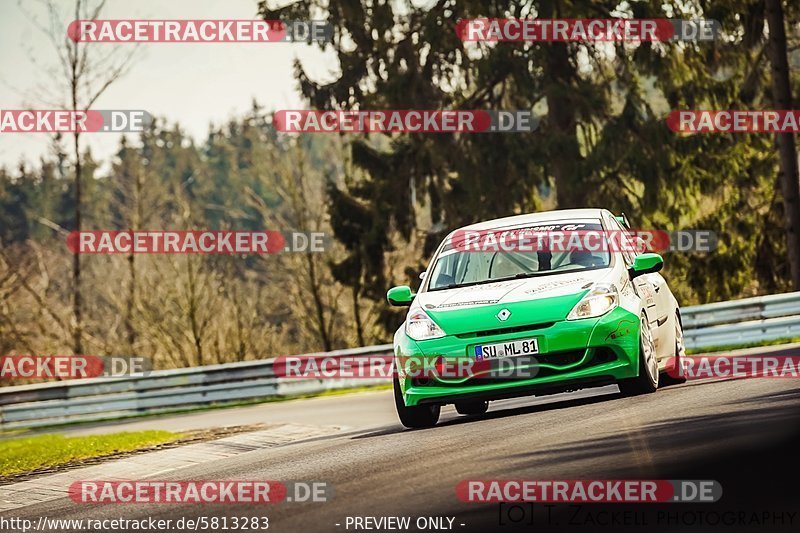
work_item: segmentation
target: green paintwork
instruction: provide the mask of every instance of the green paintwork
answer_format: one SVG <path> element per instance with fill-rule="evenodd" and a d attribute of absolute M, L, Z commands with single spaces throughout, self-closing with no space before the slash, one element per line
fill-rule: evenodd
<path fill-rule="evenodd" d="M 402 330 L 395 336 L 395 354 L 406 405 L 413 406 L 426 399 L 448 404 L 448 396 L 487 392 L 502 392 L 506 389 L 544 385 L 573 380 L 610 377 L 616 380 L 634 377 L 638 374 L 639 326 L 638 316 L 619 306 L 602 317 L 569 321 L 564 320 L 570 310 L 588 291 L 584 290 L 577 294 L 498 305 L 492 305 L 445 311 L 425 310 L 449 334 L 442 338 L 423 341 L 413 341 Z M 584 357 L 576 362 L 559 366 L 541 363 L 539 367 L 554 371 L 547 375 L 530 379 L 506 380 L 474 380 L 470 378 L 437 378 L 430 384 L 414 386 L 403 372 L 409 358 L 437 358 L 441 356 L 453 361 L 475 357 L 475 345 L 534 338 L 538 339 L 540 355 L 584 349 Z M 610 349 L 617 358 L 608 362 L 589 364 L 594 350 L 602 347 Z M 533 325 L 533 329 L 524 331 L 476 336 L 474 332 Z M 630 333 L 612 338 L 611 332 L 618 331 L 619 325 L 631 322 Z M 503 308 L 512 311 L 507 321 L 500 321 L 494 316 Z"/>
<path fill-rule="evenodd" d="M 390 304 L 396 306 L 406 306 L 410 304 L 415 296 L 410 287 L 405 285 L 403 286 L 397 286 L 390 289 L 387 293 L 387 299 Z"/>
<path fill-rule="evenodd" d="M 565 320 L 568 314 L 589 290 L 585 289 L 577 293 L 564 296 L 529 300 L 511 303 L 492 304 L 466 308 L 425 309 L 428 315 L 449 335 L 459 335 L 482 330 L 534 325 Z M 497 315 L 503 308 L 511 312 L 507 320 L 503 321 L 498 320 Z M 530 297 L 535 299 L 535 294 Z"/>
<path fill-rule="evenodd" d="M 660 270 L 663 266 L 663 259 L 659 254 L 653 253 L 642 253 L 635 258 L 632 268 L 633 272 L 638 275 L 656 272 Z"/>

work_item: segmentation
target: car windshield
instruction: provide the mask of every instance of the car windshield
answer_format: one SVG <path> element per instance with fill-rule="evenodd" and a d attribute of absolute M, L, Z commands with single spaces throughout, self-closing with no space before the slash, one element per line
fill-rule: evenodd
<path fill-rule="evenodd" d="M 550 223 L 519 228 L 483 231 L 476 239 L 458 232 L 447 242 L 438 256 L 430 275 L 429 290 L 440 290 L 492 282 L 574 271 L 607 268 L 611 262 L 607 246 L 600 246 L 600 251 L 589 251 L 581 249 L 558 250 L 554 248 L 542 250 L 531 244 L 536 242 L 536 236 L 542 234 L 552 238 L 556 235 L 569 235 L 586 232 L 597 232 L 599 238 L 605 242 L 602 224 L 598 219 L 590 222 Z M 501 240 L 501 233 L 510 233 L 516 237 L 503 242 L 520 243 L 528 242 L 527 246 L 513 244 L 505 247 L 492 244 Z M 526 235 L 528 240 L 520 240 L 520 235 Z M 493 236 L 487 238 L 489 232 Z"/>

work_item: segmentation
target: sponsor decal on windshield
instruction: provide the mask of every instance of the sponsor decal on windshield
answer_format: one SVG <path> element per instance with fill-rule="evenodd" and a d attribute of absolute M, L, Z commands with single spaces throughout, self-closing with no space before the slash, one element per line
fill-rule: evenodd
<path fill-rule="evenodd" d="M 550 291 L 559 288 L 572 285 L 575 285 L 589 281 L 587 278 L 572 278 L 572 279 L 553 281 L 539 285 L 539 286 L 529 289 L 524 292 L 527 294 L 533 294 Z"/>

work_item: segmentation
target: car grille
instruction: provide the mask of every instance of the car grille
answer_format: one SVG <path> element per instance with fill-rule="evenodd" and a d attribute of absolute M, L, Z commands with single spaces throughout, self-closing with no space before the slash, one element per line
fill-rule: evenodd
<path fill-rule="evenodd" d="M 586 353 L 585 349 L 574 350 L 515 358 L 506 359 L 506 361 L 517 361 L 521 363 L 525 360 L 529 360 L 534 359 L 541 364 L 550 365 L 561 368 L 555 369 L 544 367 L 539 367 L 536 377 L 543 377 L 557 374 L 564 371 L 564 367 L 575 364 L 581 361 Z M 441 381 L 425 377 L 427 378 L 413 378 L 412 383 L 416 386 L 425 386 L 429 385 L 451 387 L 459 387 L 464 386 L 465 382 L 457 382 Z M 478 383 L 490 381 L 516 381 L 529 379 L 529 377 L 508 376 L 496 375 L 490 377 L 482 375 L 470 379 L 466 383 Z"/>
<path fill-rule="evenodd" d="M 561 352 L 542 354 L 533 356 L 540 364 L 544 364 L 556 366 L 564 366 L 573 364 L 579 362 L 583 357 L 585 353 L 584 349 L 576 350 Z"/>
<path fill-rule="evenodd" d="M 546 377 L 556 375 L 567 370 L 565 367 L 578 363 L 587 355 L 585 349 L 580 349 L 528 356 L 532 359 L 536 359 L 540 364 L 551 365 L 558 368 L 541 367 L 536 375 L 540 377 Z M 616 360 L 617 356 L 611 349 L 604 347 L 590 349 L 585 363 L 577 368 L 584 368 L 604 364 Z M 462 387 L 466 383 L 460 382 L 443 382 L 427 377 L 413 378 L 412 382 L 414 386 Z M 488 379 L 500 381 L 517 381 L 529 378 L 505 377 L 495 377 L 490 378 L 486 377 L 475 377 L 467 382 L 478 383 Z"/>
<path fill-rule="evenodd" d="M 494 329 L 484 330 L 469 333 L 457 334 L 456 337 L 464 339 L 481 337 L 499 335 L 517 333 L 548 328 L 554 325 L 556 322 L 548 322 L 544 323 L 536 324 Z"/>

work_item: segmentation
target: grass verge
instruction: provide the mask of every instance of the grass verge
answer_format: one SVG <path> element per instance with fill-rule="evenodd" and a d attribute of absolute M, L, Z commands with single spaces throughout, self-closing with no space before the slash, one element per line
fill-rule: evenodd
<path fill-rule="evenodd" d="M 170 442 L 183 438 L 183 434 L 164 431 L 141 431 L 99 435 L 68 437 L 56 434 L 49 434 L 20 438 L 0 439 L 0 476 L 7 476 L 46 467 L 52 467 L 82 460 L 121 453 Z"/>

